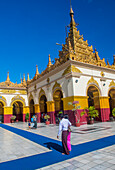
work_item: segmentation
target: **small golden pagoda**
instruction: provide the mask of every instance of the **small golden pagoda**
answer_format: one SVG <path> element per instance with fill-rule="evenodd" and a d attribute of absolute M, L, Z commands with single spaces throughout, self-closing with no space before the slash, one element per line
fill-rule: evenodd
<path fill-rule="evenodd" d="M 24 74 L 23 83 L 21 79 L 21 82 L 20 84 L 17 84 L 17 82 L 15 83 L 11 82 L 9 76 L 9 71 L 7 74 L 7 78 L 5 82 L 1 82 L 0 85 L 1 88 L 5 87 L 6 88 L 23 88 L 27 86 L 26 79 L 25 81 L 25 76 Z"/>

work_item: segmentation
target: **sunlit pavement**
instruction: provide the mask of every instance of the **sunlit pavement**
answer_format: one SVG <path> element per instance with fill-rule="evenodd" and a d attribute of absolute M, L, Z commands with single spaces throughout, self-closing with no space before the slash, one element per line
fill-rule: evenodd
<path fill-rule="evenodd" d="M 41 164 L 46 166 L 37 169 L 70 169 L 80 169 L 85 170 L 89 169 L 94 170 L 99 169 L 103 170 L 108 169 L 108 170 L 115 169 L 115 140 L 110 142 L 111 138 L 110 138 L 108 142 L 108 147 L 106 147 L 102 145 L 102 148 L 95 150 L 97 149 L 90 151 L 90 146 L 92 149 L 92 147 L 93 143 L 89 143 L 88 148 L 89 146 L 89 152 L 82 154 L 79 155 L 71 158 L 72 152 L 74 152 L 74 150 L 72 150 L 69 156 L 69 157 L 62 156 L 60 152 L 57 151 L 56 154 L 57 158 L 57 162 L 55 161 L 51 164 L 50 165 L 50 160 L 49 163 L 43 164 Z M 50 149 L 45 146 L 39 141 L 37 142 L 28 137 L 18 134 L 18 133 L 3 127 L 0 127 L 0 162 L 1 162 L 0 166 L 5 164 L 3 162 L 7 163 L 7 169 L 11 169 L 11 166 L 8 167 L 12 161 L 13 160 L 17 160 L 17 161 L 21 158 L 31 158 L 28 160 L 31 160 L 32 156 L 39 155 L 44 155 L 44 157 L 44 161 L 48 162 L 45 158 L 48 159 L 47 157 L 49 153 L 53 152 L 53 155 L 55 155 L 55 148 L 50 148 Z M 102 139 L 106 137 L 113 136 L 115 135 L 115 122 L 99 122 L 101 123 L 96 123 L 93 125 L 83 125 L 79 127 L 72 127 L 71 140 L 71 144 L 74 146 L 72 147 L 77 146 L 79 150 L 79 144 L 83 144 L 83 146 L 88 142 L 97 140 L 98 139 Z M 49 125 L 47 126 L 44 124 L 39 123 L 37 129 L 28 129 L 27 123 L 17 122 L 19 123 L 8 124 L 6 125 L 16 128 L 24 130 L 24 132 L 29 132 L 30 136 L 34 133 L 40 135 L 44 137 L 50 142 L 50 139 L 53 139 L 54 143 L 58 140 L 57 139 L 58 126 L 54 125 Z M 61 145 L 61 136 L 58 141 L 60 142 L 57 144 Z M 49 158 L 53 160 L 55 158 L 53 157 Z M 24 169 L 22 163 L 22 168 L 20 169 Z M 62 160 L 57 157 L 63 158 Z M 36 168 L 37 166 L 37 161 L 36 163 Z M 93 146 L 94 149 L 96 147 L 94 146 Z M 106 143 L 107 145 L 107 141 L 106 139 Z M 30 169 L 34 169 L 32 168 L 30 167 Z M 103 141 L 100 142 L 103 143 Z"/>

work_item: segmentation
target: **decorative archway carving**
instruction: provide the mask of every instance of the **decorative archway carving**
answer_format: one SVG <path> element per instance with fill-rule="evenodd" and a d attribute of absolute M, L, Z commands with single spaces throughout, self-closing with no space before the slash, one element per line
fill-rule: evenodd
<path fill-rule="evenodd" d="M 46 96 L 45 91 L 41 88 L 40 92 L 39 93 L 39 100 L 41 96 L 44 95 Z"/>
<path fill-rule="evenodd" d="M 5 105 L 3 106 L 7 106 L 6 98 L 2 96 L 0 96 L 0 102 L 1 102 Z"/>
<path fill-rule="evenodd" d="M 10 106 L 13 106 L 14 102 L 18 101 L 22 103 L 24 108 L 25 104 L 26 106 L 25 99 L 19 95 L 16 95 L 18 96 L 14 96 L 11 100 L 11 102 Z"/>
<path fill-rule="evenodd" d="M 29 100 L 29 104 L 32 99 L 34 100 L 32 93 L 31 92 L 28 100 Z"/>
<path fill-rule="evenodd" d="M 112 80 L 109 85 L 109 87 L 110 87 L 114 86 L 115 88 L 115 82 Z"/>
<path fill-rule="evenodd" d="M 90 79 L 87 84 L 87 85 L 92 84 L 96 84 L 98 86 L 100 85 L 98 83 L 93 77 L 92 75 Z"/>
<path fill-rule="evenodd" d="M 56 81 L 52 89 L 53 94 L 56 90 L 61 90 L 62 91 L 61 85 L 58 83 L 56 82 L 58 81 Z"/>

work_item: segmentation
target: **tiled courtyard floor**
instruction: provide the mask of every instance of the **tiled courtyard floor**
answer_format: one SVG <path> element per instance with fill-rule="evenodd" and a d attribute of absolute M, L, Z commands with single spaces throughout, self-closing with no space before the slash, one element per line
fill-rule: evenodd
<path fill-rule="evenodd" d="M 86 153 L 79 156 L 68 159 L 66 159 L 63 161 L 56 163 L 50 164 L 47 166 L 37 169 L 47 169 L 51 170 L 55 169 L 70 170 L 74 169 L 81 170 L 109 170 L 113 169 L 115 170 L 115 140 L 114 142 L 114 146 L 113 144 L 107 147 L 102 147 L 101 149 L 95 150 L 91 152 Z M 46 153 L 46 155 L 50 152 L 52 152 L 52 147 L 51 150 L 50 150 L 39 143 L 40 142 L 36 143 L 28 139 L 27 138 L 13 132 L 2 127 L 0 127 L 0 166 L 5 162 L 9 161 L 8 163 L 12 160 L 17 160 L 20 158 L 27 158 L 33 155 L 37 155 L 39 154 Z M 115 135 L 115 122 L 99 122 L 101 123 L 96 123 L 93 125 L 83 125 L 79 127 L 72 127 L 71 139 L 71 143 L 73 146 L 77 146 L 78 144 L 82 144 L 109 136 Z M 50 138 L 56 140 L 58 130 L 58 126 L 54 125 L 52 125 L 46 126 L 43 122 L 42 124 L 38 123 L 38 128 L 29 130 L 27 126 L 27 123 L 17 122 L 19 123 L 8 124 L 6 125 L 13 127 L 29 132 L 30 135 L 32 133 L 47 137 L 48 139 Z M 12 167 L 8 167 L 8 164 L 6 169 L 10 169 Z M 61 145 L 61 136 L 59 140 L 60 142 Z M 61 152 L 60 155 L 58 154 L 61 158 L 62 157 Z M 73 149 L 70 154 L 70 156 L 73 151 Z M 89 145 L 89 147 L 93 147 L 91 146 Z M 22 165 L 22 169 L 24 169 L 23 167 Z M 47 156 L 46 159 L 48 159 Z"/>

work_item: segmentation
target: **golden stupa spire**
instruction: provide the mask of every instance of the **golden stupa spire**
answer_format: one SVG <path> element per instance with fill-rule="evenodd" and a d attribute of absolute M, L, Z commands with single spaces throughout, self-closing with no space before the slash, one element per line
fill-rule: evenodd
<path fill-rule="evenodd" d="M 51 67 L 52 63 L 51 60 L 50 55 L 49 53 L 48 60 L 48 65 L 47 66 L 48 68 Z"/>
<path fill-rule="evenodd" d="M 39 74 L 38 67 L 36 64 L 36 68 L 35 79 L 37 79 Z"/>
<path fill-rule="evenodd" d="M 39 75 L 38 66 L 36 64 L 36 74 L 34 75 Z"/>
<path fill-rule="evenodd" d="M 75 53 L 76 47 L 75 49 L 76 39 L 75 41 L 76 37 L 75 35 L 77 34 L 77 30 L 76 26 L 79 25 L 75 23 L 74 17 L 74 13 L 72 8 L 71 1 L 70 2 L 70 19 L 71 17 L 70 26 L 70 36 L 71 46 L 73 49 Z"/>
<path fill-rule="evenodd" d="M 7 73 L 7 77 L 6 81 L 9 82 L 10 82 L 9 73 L 8 71 Z"/>
<path fill-rule="evenodd" d="M 25 83 L 26 82 L 25 78 L 25 74 L 23 74 L 23 83 Z"/>
<path fill-rule="evenodd" d="M 70 28 L 75 27 L 76 27 L 76 24 L 74 18 L 74 14 L 71 4 L 70 5 L 70 18 L 71 16 Z"/>
<path fill-rule="evenodd" d="M 21 85 L 22 83 L 22 77 L 21 79 Z"/>
<path fill-rule="evenodd" d="M 28 72 L 27 77 L 27 81 L 30 81 L 29 74 Z"/>
<path fill-rule="evenodd" d="M 108 59 L 107 60 L 107 65 L 110 65 Z"/>

